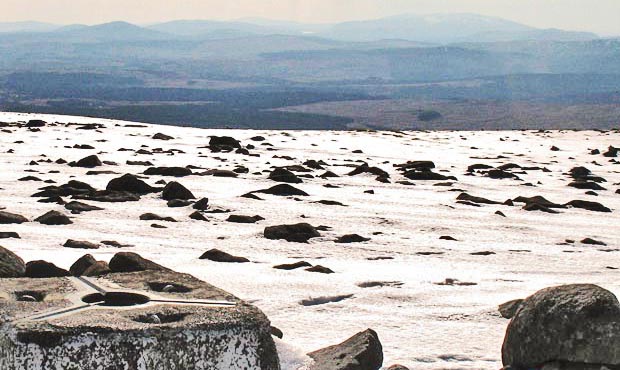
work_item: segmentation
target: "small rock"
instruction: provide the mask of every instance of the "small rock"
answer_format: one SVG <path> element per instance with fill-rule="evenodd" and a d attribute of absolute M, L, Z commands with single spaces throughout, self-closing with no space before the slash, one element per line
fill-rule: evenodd
<path fill-rule="evenodd" d="M 211 249 L 203 254 L 199 259 L 206 259 L 217 262 L 234 263 L 245 263 L 250 261 L 247 258 L 235 256 L 232 255 L 217 249 Z"/>

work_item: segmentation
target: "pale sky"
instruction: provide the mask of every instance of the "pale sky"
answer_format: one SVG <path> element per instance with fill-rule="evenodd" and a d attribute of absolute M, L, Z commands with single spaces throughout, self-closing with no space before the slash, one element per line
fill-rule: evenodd
<path fill-rule="evenodd" d="M 32 20 L 62 24 L 71 24 L 75 23 L 94 24 L 118 20 L 141 24 L 160 22 L 178 19 L 200 19 L 227 20 L 248 17 L 259 17 L 317 23 L 376 18 L 405 13 L 475 13 L 500 17 L 537 27 L 597 32 L 602 35 L 620 35 L 620 0 L 0 0 L 0 22 L 8 22 Z"/>

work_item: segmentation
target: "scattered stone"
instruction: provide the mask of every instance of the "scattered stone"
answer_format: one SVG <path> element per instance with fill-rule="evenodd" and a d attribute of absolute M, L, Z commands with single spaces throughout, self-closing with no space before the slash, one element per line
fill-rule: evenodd
<path fill-rule="evenodd" d="M 601 241 L 596 240 L 591 238 L 586 238 L 580 241 L 582 242 L 580 243 L 590 245 L 595 245 L 606 246 L 607 244 Z"/>
<path fill-rule="evenodd" d="M 301 300 L 299 303 L 304 306 L 312 306 L 325 304 L 330 303 L 336 303 L 353 297 L 353 294 L 346 294 L 348 295 L 325 296 L 318 297 L 306 299 Z"/>
<path fill-rule="evenodd" d="M 174 137 L 161 133 L 157 133 L 152 136 L 152 139 L 161 140 L 165 140 L 165 141 L 174 139 Z"/>
<path fill-rule="evenodd" d="M 81 241 L 69 239 L 62 245 L 67 248 L 82 249 L 98 249 L 100 245 L 86 241 Z"/>
<path fill-rule="evenodd" d="M 109 263 L 110 270 L 113 272 L 124 272 L 122 273 L 133 272 L 151 270 L 169 270 L 162 266 L 153 262 L 149 260 L 145 259 L 136 253 L 128 252 L 120 252 L 115 254 L 112 258 Z"/>
<path fill-rule="evenodd" d="M 20 239 L 20 237 L 18 233 L 16 232 L 4 232 L 0 231 L 0 239 L 6 239 L 11 238 Z"/>
<path fill-rule="evenodd" d="M 105 240 L 107 241 L 101 241 L 101 244 L 111 247 L 118 248 L 129 248 L 134 247 L 134 245 L 128 244 L 123 244 L 116 241 L 111 240 L 113 241 Z"/>
<path fill-rule="evenodd" d="M 208 221 L 208 220 L 203 214 L 198 211 L 195 211 L 189 215 L 189 218 L 194 220 L 203 221 Z"/>
<path fill-rule="evenodd" d="M 326 274 L 331 274 L 335 273 L 334 271 L 329 268 L 319 265 L 318 265 L 305 269 L 305 271 L 312 272 L 314 272 Z"/>
<path fill-rule="evenodd" d="M 342 203 L 337 201 L 327 200 L 321 200 L 314 202 L 316 203 L 331 206 L 341 206 L 346 207 L 346 205 Z"/>
<path fill-rule="evenodd" d="M 65 204 L 64 207 L 69 210 L 73 213 L 78 213 L 92 211 L 103 210 L 103 208 L 75 201 L 71 201 L 71 202 Z"/>
<path fill-rule="evenodd" d="M 365 242 L 371 240 L 370 238 L 364 237 L 357 234 L 348 234 L 340 237 L 335 240 L 336 243 L 354 243 Z"/>
<path fill-rule="evenodd" d="M 140 215 L 139 219 L 145 221 L 160 221 L 173 222 L 177 222 L 174 218 L 170 217 L 159 216 L 159 215 L 152 213 L 147 213 Z"/>
<path fill-rule="evenodd" d="M 258 215 L 252 216 L 235 215 L 231 215 L 227 218 L 226 222 L 241 223 L 255 223 L 259 221 L 264 220 L 264 218 Z"/>
<path fill-rule="evenodd" d="M 471 282 L 463 282 L 453 278 L 447 278 L 442 282 L 435 283 L 435 285 L 446 286 L 472 286 L 477 285 L 477 283 Z"/>
<path fill-rule="evenodd" d="M 524 300 L 522 299 L 516 299 L 504 303 L 499 305 L 498 308 L 498 312 L 499 310 L 501 316 L 506 319 L 512 319 L 515 315 L 518 310 L 521 306 Z"/>
<path fill-rule="evenodd" d="M 0 246 L 0 278 L 18 278 L 24 276 L 26 269 L 24 262 L 21 258 L 9 250 L 4 248 L 5 247 Z"/>
<path fill-rule="evenodd" d="M 241 142 L 231 137 L 225 136 L 210 136 L 209 148 L 214 152 L 221 152 L 219 151 L 228 152 L 232 151 L 235 149 L 241 148 Z"/>
<path fill-rule="evenodd" d="M 40 260 L 31 261 L 26 264 L 25 277 L 34 278 L 44 278 L 61 277 L 70 276 L 69 272 L 53 264 L 46 261 Z"/>
<path fill-rule="evenodd" d="M 171 176 L 169 177 L 183 177 L 192 175 L 192 171 L 188 168 L 182 167 L 150 167 L 143 173 L 146 175 Z"/>
<path fill-rule="evenodd" d="M 474 252 L 470 253 L 470 255 L 475 256 L 487 256 L 496 254 L 495 252 L 489 251 L 482 251 L 480 252 Z"/>
<path fill-rule="evenodd" d="M 522 207 L 523 210 L 530 211 L 541 211 L 547 213 L 556 214 L 560 213 L 559 212 L 540 204 L 536 203 L 528 203 Z"/>
<path fill-rule="evenodd" d="M 279 184 L 270 188 L 256 191 L 255 192 L 273 195 L 282 196 L 307 196 L 309 195 L 305 192 L 288 184 Z"/>
<path fill-rule="evenodd" d="M 305 261 L 300 261 L 290 264 L 284 264 L 273 266 L 274 269 L 288 270 L 292 270 L 304 267 L 309 267 L 313 266 L 309 263 Z"/>
<path fill-rule="evenodd" d="M 20 224 L 26 222 L 28 222 L 28 219 L 21 215 L 3 211 L 0 211 L 0 224 Z"/>
<path fill-rule="evenodd" d="M 307 243 L 309 239 L 321 236 L 315 227 L 307 223 L 297 223 L 299 224 L 279 225 L 266 227 L 264 230 L 264 235 L 266 239 L 276 240 L 283 239 L 289 242 Z"/>
<path fill-rule="evenodd" d="M 312 352 L 308 354 L 314 361 L 309 370 L 379 370 L 383 364 L 383 351 L 381 343 L 376 332 L 370 329 L 364 331 L 356 334 L 342 343 Z"/>
<path fill-rule="evenodd" d="M 274 181 L 289 183 L 302 183 L 303 181 L 292 172 L 285 168 L 279 167 L 276 168 L 270 173 L 268 178 Z"/>
<path fill-rule="evenodd" d="M 125 192 L 139 194 L 146 194 L 154 192 L 158 190 L 145 182 L 139 179 L 135 175 L 131 174 L 126 174 L 118 178 L 113 179 L 106 185 L 106 190 L 110 191 Z"/>
<path fill-rule="evenodd" d="M 193 206 L 194 209 L 199 210 L 207 210 L 209 206 L 209 199 L 207 198 L 201 198 L 201 199 L 195 202 Z"/>
<path fill-rule="evenodd" d="M 162 194 L 162 199 L 166 200 L 179 199 L 183 200 L 196 199 L 192 192 L 176 181 L 172 181 L 167 184 L 164 188 Z"/>
<path fill-rule="evenodd" d="M 566 208 L 566 206 L 561 204 L 554 203 L 541 196 L 526 197 L 520 196 L 512 200 L 513 202 L 520 203 L 525 203 L 526 205 L 531 204 L 538 204 L 543 206 L 547 208 Z"/>
<path fill-rule="evenodd" d="M 47 122 L 42 120 L 36 119 L 32 119 L 34 120 L 30 120 L 26 123 L 25 127 L 29 128 L 42 127 L 46 126 Z"/>
<path fill-rule="evenodd" d="M 234 263 L 244 263 L 251 262 L 246 258 L 232 255 L 222 251 L 218 249 L 212 249 L 201 255 L 199 259 L 206 259 L 217 262 Z"/>
<path fill-rule="evenodd" d="M 80 276 L 91 266 L 97 262 L 95 258 L 91 254 L 86 254 L 74 262 L 68 271 L 74 276 Z"/>
<path fill-rule="evenodd" d="M 597 202 L 588 201 L 580 200 L 573 200 L 565 204 L 568 206 L 572 206 L 570 207 L 585 209 L 590 211 L 601 212 L 611 212 L 611 209 L 608 208 Z"/>
<path fill-rule="evenodd" d="M 70 165 L 77 167 L 92 168 L 96 167 L 101 166 L 103 165 L 100 159 L 95 155 L 91 155 L 81 159 L 74 163 L 70 163 Z"/>
<path fill-rule="evenodd" d="M 52 210 L 36 218 L 34 221 L 42 224 L 49 225 L 67 225 L 73 223 L 68 216 L 65 215 L 60 212 Z"/>
<path fill-rule="evenodd" d="M 355 169 L 348 173 L 348 176 L 354 176 L 359 174 L 368 173 L 378 176 L 380 178 L 389 178 L 389 173 L 382 169 L 378 167 L 370 166 L 366 163 L 363 163 L 355 168 Z"/>
<path fill-rule="evenodd" d="M 501 204 L 501 202 L 493 201 L 485 198 L 474 196 L 472 196 L 466 193 L 462 193 L 457 196 L 457 200 L 475 203 L 480 204 Z"/>

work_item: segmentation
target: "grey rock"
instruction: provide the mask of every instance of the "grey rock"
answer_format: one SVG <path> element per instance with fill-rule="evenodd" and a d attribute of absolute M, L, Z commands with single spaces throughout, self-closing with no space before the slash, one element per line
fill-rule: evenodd
<path fill-rule="evenodd" d="M 339 344 L 315 351 L 308 354 L 315 362 L 310 368 L 310 370 L 376 370 L 380 369 L 383 363 L 383 355 L 381 343 L 376 332 L 371 329 L 368 329 L 359 333 Z"/>
<path fill-rule="evenodd" d="M 536 368 L 544 364 L 556 361 L 564 362 L 597 364 L 615 366 L 620 366 L 620 304 L 614 294 L 596 285 L 584 284 L 576 284 L 547 288 L 539 291 L 526 299 L 508 326 L 502 349 L 503 364 L 518 369 Z"/>

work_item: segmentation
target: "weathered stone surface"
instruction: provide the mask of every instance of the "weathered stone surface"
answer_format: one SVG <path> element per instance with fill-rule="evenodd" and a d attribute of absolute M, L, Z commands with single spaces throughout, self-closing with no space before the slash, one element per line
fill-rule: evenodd
<path fill-rule="evenodd" d="M 24 276 L 25 270 L 25 265 L 23 260 L 18 256 L 9 250 L 5 249 L 4 247 L 0 246 L 0 278 L 14 278 Z"/>
<path fill-rule="evenodd" d="M 582 284 L 573 284 L 543 289 L 525 300 L 508 326 L 502 350 L 502 358 L 504 365 L 519 369 L 538 368 L 545 364 L 558 361 L 578 364 L 583 363 L 620 366 L 620 304 L 614 294 L 596 285 Z"/>
<path fill-rule="evenodd" d="M 3 332 L 0 336 L 0 368 L 4 370 L 45 369 L 62 369 L 81 370 L 152 369 L 183 370 L 232 369 L 280 370 L 276 348 L 270 333 L 270 322 L 260 310 L 219 289 L 188 275 L 167 271 L 144 271 L 135 273 L 110 274 L 95 278 L 88 278 L 89 285 L 73 277 L 42 279 L 0 279 L 0 303 L 0 324 Z M 26 292 L 34 298 L 25 304 L 19 300 Z M 67 314 L 54 314 L 58 311 L 80 306 Z M 84 302 L 92 302 L 92 307 L 84 306 Z"/>
<path fill-rule="evenodd" d="M 343 342 L 337 345 L 332 346 L 307 354 L 316 361 L 310 368 L 310 370 L 376 370 L 380 369 L 383 363 L 383 355 L 381 343 L 376 332 L 371 329 L 368 329 L 357 334 Z"/>

